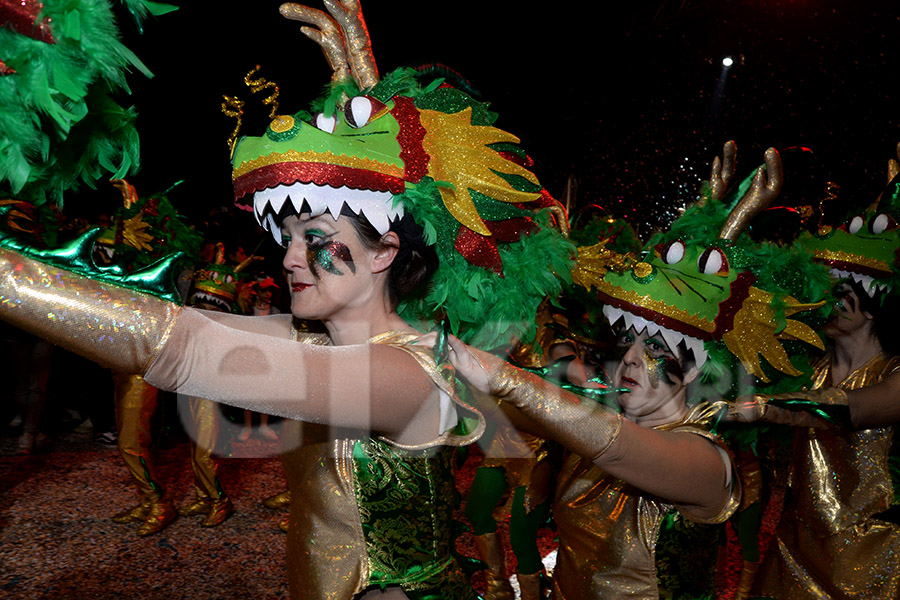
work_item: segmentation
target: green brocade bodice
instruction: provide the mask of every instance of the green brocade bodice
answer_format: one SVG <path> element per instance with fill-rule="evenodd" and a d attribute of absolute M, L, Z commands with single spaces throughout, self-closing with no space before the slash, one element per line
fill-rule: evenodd
<path fill-rule="evenodd" d="M 425 450 L 401 450 L 381 440 L 368 438 L 357 441 L 353 449 L 353 458 L 357 500 L 369 566 L 369 585 L 399 585 L 420 598 L 460 598 L 473 597 L 470 587 L 458 571 L 451 553 L 453 542 L 451 532 L 452 514 L 458 498 L 454 483 L 453 464 L 455 449 L 447 445 Z M 459 587 L 454 594 L 448 587 Z"/>
<path fill-rule="evenodd" d="M 476 600 L 468 580 L 453 557 L 452 516 L 458 499 L 453 470 L 456 447 L 475 441 L 483 429 L 483 417 L 476 415 L 472 432 L 463 434 L 458 426 L 419 446 L 409 447 L 364 432 L 286 420 L 282 427 L 283 461 L 292 499 L 287 546 L 287 568 L 292 597 L 316 600 L 350 600 L 365 589 L 399 585 L 412 600 Z M 457 399 L 453 386 L 435 366 L 430 350 L 409 343 L 415 335 L 391 333 L 371 339 L 370 343 L 389 344 L 412 354 L 438 387 L 450 397 L 453 405 L 468 408 Z"/>

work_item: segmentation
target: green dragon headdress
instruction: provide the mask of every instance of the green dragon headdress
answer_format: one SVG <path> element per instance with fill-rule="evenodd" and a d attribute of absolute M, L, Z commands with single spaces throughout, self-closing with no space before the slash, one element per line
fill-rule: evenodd
<path fill-rule="evenodd" d="M 789 248 L 751 240 L 749 235 L 741 235 L 752 217 L 767 206 L 778 195 L 781 185 L 781 166 L 778 154 L 773 148 L 766 152 L 766 165 L 741 184 L 736 193 L 725 198 L 725 188 L 733 173 L 734 146 L 727 144 L 724 168 L 717 157 L 709 183 L 705 185 L 701 201 L 685 210 L 668 231 L 656 235 L 644 246 L 642 262 L 632 261 L 627 270 L 611 271 L 592 281 L 610 324 L 622 320 L 625 324 L 663 337 L 671 348 L 682 342 L 692 352 L 706 384 L 736 380 L 722 375 L 740 361 L 747 373 L 766 383 L 776 374 L 799 375 L 803 370 L 799 360 L 794 365 L 783 343 L 796 340 L 822 349 L 822 342 L 810 326 L 792 317 L 820 307 L 829 287 L 825 271 L 810 266 L 808 257 Z"/>
<path fill-rule="evenodd" d="M 543 298 L 559 293 L 557 274 L 568 273 L 573 247 L 560 232 L 550 227 L 552 210 L 562 210 L 528 169 L 530 163 L 514 136 L 492 126 L 495 116 L 485 104 L 446 79 L 406 67 L 379 79 L 361 10 L 356 0 L 328 1 L 328 13 L 295 4 L 281 5 L 283 16 L 309 24 L 301 31 L 321 45 L 333 70 L 332 91 L 312 114 L 277 115 L 273 106 L 271 123 L 263 137 L 242 137 L 233 148 L 233 179 L 237 206 L 252 210 L 261 224 L 281 240 L 274 219 L 286 203 L 315 215 L 327 212 L 336 217 L 345 206 L 362 215 L 382 234 L 392 222 L 408 212 L 425 231 L 426 241 L 435 247 L 441 263 L 424 297 L 404 299 L 398 311 L 408 321 L 427 324 L 445 314 L 453 331 L 469 342 L 487 348 L 507 345 L 514 337 L 527 337 L 533 333 L 536 308 Z M 255 92 L 275 87 L 251 73 L 246 81 Z M 226 113 L 240 117 L 242 102 L 227 97 Z M 273 104 L 278 88 L 266 101 Z"/>
<path fill-rule="evenodd" d="M 878 291 L 895 292 L 900 281 L 900 203 L 900 166 L 895 159 L 889 165 L 889 183 L 875 201 L 864 211 L 851 213 L 839 227 L 822 226 L 813 234 L 805 232 L 798 238 L 797 244 L 812 253 L 816 260 L 830 268 L 832 275 L 840 279 L 852 279 L 861 284 L 871 297 Z"/>

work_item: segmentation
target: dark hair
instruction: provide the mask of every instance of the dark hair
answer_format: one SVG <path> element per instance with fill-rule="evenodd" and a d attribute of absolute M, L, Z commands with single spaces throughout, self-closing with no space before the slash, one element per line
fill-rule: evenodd
<path fill-rule="evenodd" d="M 389 230 L 396 233 L 400 243 L 397 254 L 390 267 L 387 290 L 392 308 L 396 309 L 401 299 L 411 294 L 428 282 L 439 266 L 439 260 L 434 246 L 425 244 L 424 229 L 407 213 L 401 218 L 391 223 Z M 384 247 L 381 236 L 364 215 L 357 214 L 345 204 L 341 209 L 340 216 L 348 217 L 364 247 L 370 250 L 376 250 Z M 309 212 L 309 206 L 305 202 L 300 212 L 295 209 L 292 202 L 285 202 L 280 212 L 276 214 L 272 210 L 271 205 L 267 205 L 264 217 L 273 214 L 278 227 L 289 216 Z"/>
<path fill-rule="evenodd" d="M 895 294 L 884 291 L 876 291 L 874 295 L 870 296 L 862 284 L 853 280 L 843 280 L 854 292 L 859 299 L 859 308 L 873 316 L 873 330 L 884 352 L 893 355 L 900 355 L 900 321 L 897 317 L 900 312 L 900 299 Z"/>
<path fill-rule="evenodd" d="M 401 299 L 411 294 L 428 282 L 438 267 L 439 261 L 434 246 L 425 244 L 424 229 L 407 213 L 398 220 L 391 223 L 389 230 L 397 234 L 400 243 L 396 257 L 390 266 L 387 288 L 391 307 L 396 309 Z M 363 246 L 370 250 L 375 250 L 383 248 L 382 236 L 363 215 L 358 215 L 344 205 L 340 214 L 349 218 Z"/>

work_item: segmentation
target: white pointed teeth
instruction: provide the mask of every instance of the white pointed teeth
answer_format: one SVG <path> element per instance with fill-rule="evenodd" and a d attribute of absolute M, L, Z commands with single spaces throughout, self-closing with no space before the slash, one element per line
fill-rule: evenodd
<path fill-rule="evenodd" d="M 832 268 L 830 271 L 832 276 L 838 279 L 851 279 L 855 282 L 860 284 L 870 297 L 874 296 L 876 292 L 886 290 L 888 285 L 879 282 L 872 277 L 854 272 L 845 271 Z"/>
<path fill-rule="evenodd" d="M 632 328 L 638 333 L 647 331 L 648 336 L 654 336 L 661 335 L 670 349 L 674 349 L 682 342 L 693 353 L 697 368 L 701 367 L 707 361 L 707 353 L 705 349 L 703 340 L 675 331 L 616 307 L 607 304 L 603 306 L 603 312 L 611 325 L 622 319 L 625 328 Z"/>
<path fill-rule="evenodd" d="M 394 207 L 394 196 L 389 192 L 352 189 L 301 183 L 295 183 L 291 185 L 283 185 L 257 192 L 254 196 L 254 212 L 258 222 L 280 242 L 280 231 L 273 215 L 280 214 L 286 201 L 291 201 L 294 211 L 300 214 L 307 206 L 312 216 L 318 216 L 328 212 L 336 221 L 345 205 L 356 214 L 362 214 L 381 235 L 389 230 L 391 223 L 404 215 L 403 205 L 399 203 Z"/>

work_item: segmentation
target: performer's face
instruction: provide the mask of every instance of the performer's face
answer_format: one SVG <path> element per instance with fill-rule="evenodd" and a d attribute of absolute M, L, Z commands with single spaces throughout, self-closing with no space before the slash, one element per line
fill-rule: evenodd
<path fill-rule="evenodd" d="M 291 291 L 293 315 L 299 318 L 326 321 L 340 316 L 365 318 L 366 307 L 373 298 L 383 298 L 383 283 L 377 282 L 372 270 L 372 252 L 364 247 L 348 217 L 340 216 L 336 221 L 328 214 L 312 217 L 307 213 L 285 218 L 282 227 L 282 238 L 286 253 L 283 261 Z"/>
<path fill-rule="evenodd" d="M 835 338 L 843 337 L 864 328 L 871 327 L 873 323 L 871 314 L 862 310 L 859 298 L 851 286 L 845 283 L 840 283 L 834 292 L 838 299 L 835 303 L 834 310 L 834 315 L 825 328 L 825 333 L 828 337 Z"/>
<path fill-rule="evenodd" d="M 613 380 L 616 387 L 630 390 L 619 394 L 618 401 L 627 417 L 633 420 L 664 418 L 668 415 L 680 416 L 685 406 L 686 397 L 685 386 L 696 377 L 697 369 L 691 368 L 686 374 L 683 358 L 676 349 L 670 349 L 662 336 L 648 336 L 646 330 L 639 333 L 633 328 L 618 330 L 617 341 L 622 357 L 615 370 Z"/>

